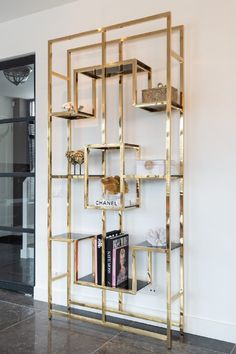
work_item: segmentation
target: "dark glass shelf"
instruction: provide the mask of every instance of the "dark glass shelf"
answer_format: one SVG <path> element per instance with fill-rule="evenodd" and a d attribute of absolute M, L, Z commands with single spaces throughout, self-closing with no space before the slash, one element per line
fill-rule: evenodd
<path fill-rule="evenodd" d="M 112 143 L 108 144 L 90 144 L 86 146 L 90 149 L 96 149 L 107 150 L 112 149 L 110 150 L 116 149 L 120 149 L 122 146 L 123 145 L 125 149 L 139 149 L 140 147 L 140 146 L 136 144 L 126 143 L 117 143 L 111 144 Z"/>
<path fill-rule="evenodd" d="M 119 206 L 110 206 L 94 205 L 90 205 L 86 206 L 86 209 L 93 209 L 104 210 L 119 211 L 127 209 L 139 208 L 139 205 L 138 205 L 134 203 L 134 204 L 123 206 L 125 207 Z"/>
<path fill-rule="evenodd" d="M 165 101 L 159 103 L 153 102 L 155 103 L 146 103 L 136 104 L 135 107 L 138 108 L 151 112 L 165 112 L 167 107 L 167 102 Z M 171 106 L 173 110 L 183 111 L 182 110 L 182 106 L 174 102 L 172 102 L 172 106 Z"/>
<path fill-rule="evenodd" d="M 81 278 L 76 282 L 81 285 L 90 286 L 99 288 L 103 288 L 102 285 L 95 284 L 95 278 L 93 274 L 92 273 L 90 274 L 85 276 Z M 133 293 L 132 286 L 132 280 L 130 277 L 127 282 L 123 286 L 114 288 L 115 287 L 111 287 L 105 286 L 106 290 L 114 291 L 118 292 L 120 291 Z M 148 281 L 138 280 L 137 281 L 137 291 L 139 291 L 148 285 L 149 283 Z M 80 283 L 85 283 L 83 284 Z"/>
<path fill-rule="evenodd" d="M 50 238 L 50 240 L 54 241 L 63 242 L 73 242 L 79 240 L 83 240 L 95 237 L 96 235 L 87 234 L 79 233 L 62 233 L 64 234 L 55 235 Z"/>
<path fill-rule="evenodd" d="M 149 251 L 163 253 L 167 253 L 167 248 L 164 246 L 155 246 L 151 245 L 148 241 L 145 241 L 133 246 L 134 249 L 138 250 Z M 173 242 L 171 244 L 171 250 L 174 250 L 181 247 L 181 243 L 177 243 Z"/>
<path fill-rule="evenodd" d="M 150 180 L 159 180 L 164 181 L 168 178 L 166 176 L 156 175 L 146 175 L 148 176 L 140 175 L 124 175 L 124 179 L 129 180 L 135 179 Z M 179 179 L 183 178 L 183 175 L 171 175 L 171 179 Z"/>
<path fill-rule="evenodd" d="M 105 75 L 107 78 L 112 77 L 118 75 L 127 75 L 132 73 L 134 64 L 138 65 L 137 66 L 137 72 L 150 72 L 151 68 L 137 59 L 129 59 L 131 60 L 127 60 L 119 62 L 112 63 L 105 66 Z M 78 72 L 87 76 L 94 79 L 101 79 L 102 77 L 102 67 L 103 66 L 99 65 L 97 66 L 91 67 L 78 70 Z"/>
<path fill-rule="evenodd" d="M 95 118 L 93 114 L 84 112 L 76 112 L 78 113 L 72 112 L 52 112 L 51 116 L 54 117 L 66 119 L 71 120 L 87 119 L 91 118 Z"/>

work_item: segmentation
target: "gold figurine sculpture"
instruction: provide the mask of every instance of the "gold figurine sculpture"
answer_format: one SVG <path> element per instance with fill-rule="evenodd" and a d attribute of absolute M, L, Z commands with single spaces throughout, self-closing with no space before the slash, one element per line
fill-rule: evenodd
<path fill-rule="evenodd" d="M 101 181 L 104 186 L 105 190 L 108 194 L 112 194 L 114 195 L 119 193 L 120 191 L 120 177 L 118 176 L 109 176 L 111 177 L 102 178 L 102 180 Z M 128 193 L 129 191 L 128 185 L 126 181 L 124 181 L 125 193 Z"/>
<path fill-rule="evenodd" d="M 72 164 L 74 167 L 74 174 L 76 174 L 76 165 L 78 164 L 80 167 L 79 173 L 81 176 L 81 167 L 84 162 L 84 150 L 78 150 L 74 151 L 68 151 L 66 152 L 66 156 L 68 160 L 68 162 Z"/>

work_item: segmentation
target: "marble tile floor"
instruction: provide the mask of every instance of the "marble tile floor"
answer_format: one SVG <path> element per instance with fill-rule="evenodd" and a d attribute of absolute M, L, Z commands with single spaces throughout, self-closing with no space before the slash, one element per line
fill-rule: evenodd
<path fill-rule="evenodd" d="M 186 333 L 183 344 L 176 340 L 173 341 L 173 347 L 171 351 L 167 350 L 164 342 L 149 338 L 99 326 L 80 321 L 68 320 L 64 318 L 57 317 L 50 322 L 47 317 L 47 307 L 46 303 L 33 300 L 32 298 L 24 295 L 4 290 L 0 290 L 0 354 L 94 354 L 92 353 L 101 354 L 145 354 L 156 353 L 160 354 L 164 353 L 185 354 L 217 354 L 221 353 L 230 354 L 236 354 L 236 345 L 234 344 L 192 335 Z"/>

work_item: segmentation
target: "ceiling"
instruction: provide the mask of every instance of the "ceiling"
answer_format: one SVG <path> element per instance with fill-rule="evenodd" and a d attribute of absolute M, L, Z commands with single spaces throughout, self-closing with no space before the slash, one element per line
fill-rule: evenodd
<path fill-rule="evenodd" d="M 21 17 L 28 15 L 48 9 L 59 6 L 76 1 L 77 0 L 22 0 L 18 1 L 14 0 L 8 0 L 6 1 L 0 0 L 1 9 L 0 14 L 0 23 L 15 19 Z"/>

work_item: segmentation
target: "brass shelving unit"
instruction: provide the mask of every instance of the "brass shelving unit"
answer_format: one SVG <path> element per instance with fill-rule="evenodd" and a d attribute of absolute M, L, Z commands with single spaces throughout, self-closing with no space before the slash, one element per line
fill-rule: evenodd
<path fill-rule="evenodd" d="M 159 14 L 109 26 L 50 40 L 48 44 L 48 316 L 58 315 L 74 318 L 160 339 L 166 340 L 169 349 L 172 344 L 172 327 L 178 328 L 182 337 L 184 329 L 184 216 L 183 212 L 184 180 L 183 166 L 184 158 L 184 133 L 183 129 L 184 95 L 184 29 L 183 25 L 172 27 L 171 21 L 171 12 Z M 81 278 L 72 275 L 72 262 L 75 267 L 76 255 L 76 249 L 82 241 L 90 239 L 94 246 L 96 235 L 73 233 L 71 219 L 71 205 L 72 181 L 84 180 L 84 207 L 88 209 L 93 208 L 101 211 L 103 245 L 105 245 L 107 213 L 110 207 L 89 205 L 89 179 L 100 179 L 106 175 L 107 152 L 114 149 L 119 151 L 120 187 L 120 206 L 111 209 L 117 211 L 119 218 L 119 228 L 123 230 L 123 214 L 127 208 L 140 208 L 140 186 L 143 181 L 165 181 L 166 195 L 166 247 L 153 247 L 146 241 L 131 247 L 132 272 L 128 288 L 113 288 L 105 286 L 105 248 L 102 246 L 102 285 L 95 284 L 94 275 L 94 254 L 92 254 L 93 264 L 91 274 Z M 129 144 L 124 141 L 123 79 L 124 75 L 130 75 L 132 79 L 132 105 L 137 108 L 156 113 L 166 112 L 166 174 L 162 176 L 153 176 L 125 175 L 125 153 L 127 149 L 132 149 L 140 160 L 140 146 L 133 144 Z M 52 122 L 56 119 L 67 119 L 67 147 L 68 151 L 72 149 L 72 137 L 73 121 L 83 119 L 96 119 L 96 80 L 101 80 L 101 144 L 93 144 L 85 146 L 85 160 L 84 175 L 72 175 L 71 170 L 71 163 L 67 164 L 67 174 L 53 174 L 52 167 Z M 123 60 L 123 47 L 126 42 L 166 35 L 166 74 L 167 96 L 166 101 L 158 103 L 138 103 L 137 96 L 137 76 L 142 72 L 147 74 L 148 89 L 152 87 L 152 68 L 136 59 Z M 127 311 L 124 307 L 124 293 L 133 296 L 141 289 L 152 282 L 153 271 L 152 256 L 154 252 L 164 254 L 166 265 L 166 318 Z M 113 144 L 107 144 L 107 124 L 106 95 L 107 79 L 118 75 L 119 81 L 119 143 Z M 67 182 L 67 232 L 57 235 L 52 235 L 52 179 L 60 180 L 64 178 Z M 54 46 L 68 42 L 85 38 L 90 38 L 95 35 L 100 35 L 100 42 L 76 46 L 67 50 L 67 74 L 64 75 L 53 70 Z M 53 112 L 52 102 L 53 88 L 53 77 L 65 81 L 67 85 L 67 101 L 73 101 L 77 113 Z M 107 318 L 107 313 L 126 316 L 133 318 L 151 321 L 166 326 L 166 335 L 136 328 L 126 325 L 109 322 Z M 180 180 L 179 202 L 180 206 L 179 217 L 180 228 L 179 242 L 172 242 L 170 229 L 171 207 L 171 180 Z M 137 25 L 151 21 L 159 21 L 164 20 L 166 24 L 164 28 L 149 32 L 138 33 L 130 36 L 107 40 L 107 34 L 115 30 Z M 181 169 L 179 175 L 171 175 L 172 138 L 172 111 L 176 111 L 179 116 L 180 161 Z M 72 284 L 102 289 L 101 305 L 97 305 L 73 300 L 71 292 Z M 78 92 L 78 75 L 83 75 L 91 79 L 92 87 L 91 99 L 92 105 L 91 113 L 79 111 Z M 93 48 L 101 48 L 101 65 L 72 69 L 72 56 Z M 52 264 L 52 248 L 54 242 L 66 243 L 67 268 L 65 273 L 53 275 Z M 67 311 L 56 310 L 53 305 L 52 294 L 52 283 L 63 278 L 67 278 Z M 178 293 L 172 294 L 171 287 L 171 256 L 175 250 L 179 250 L 180 260 L 180 284 Z M 179 62 L 180 91 L 180 100 L 179 104 L 172 102 L 172 60 Z M 136 254 L 141 251 L 148 254 L 148 272 L 146 281 L 138 279 L 136 269 Z M 100 151 L 102 155 L 102 174 L 89 175 L 89 155 L 94 149 Z M 125 180 L 133 180 L 136 186 L 136 199 L 133 205 L 125 205 Z M 72 309 L 80 307 L 100 311 L 102 319 L 97 319 L 74 313 Z M 107 48 L 111 45 L 117 45 L 119 61 L 111 63 L 107 63 Z M 106 295 L 110 290 L 119 294 L 117 308 L 111 308 L 107 306 Z M 172 303 L 179 300 L 179 321 L 172 321 Z M 172 49 L 172 38 L 173 34 L 177 35 L 179 43 L 179 54 Z"/>

